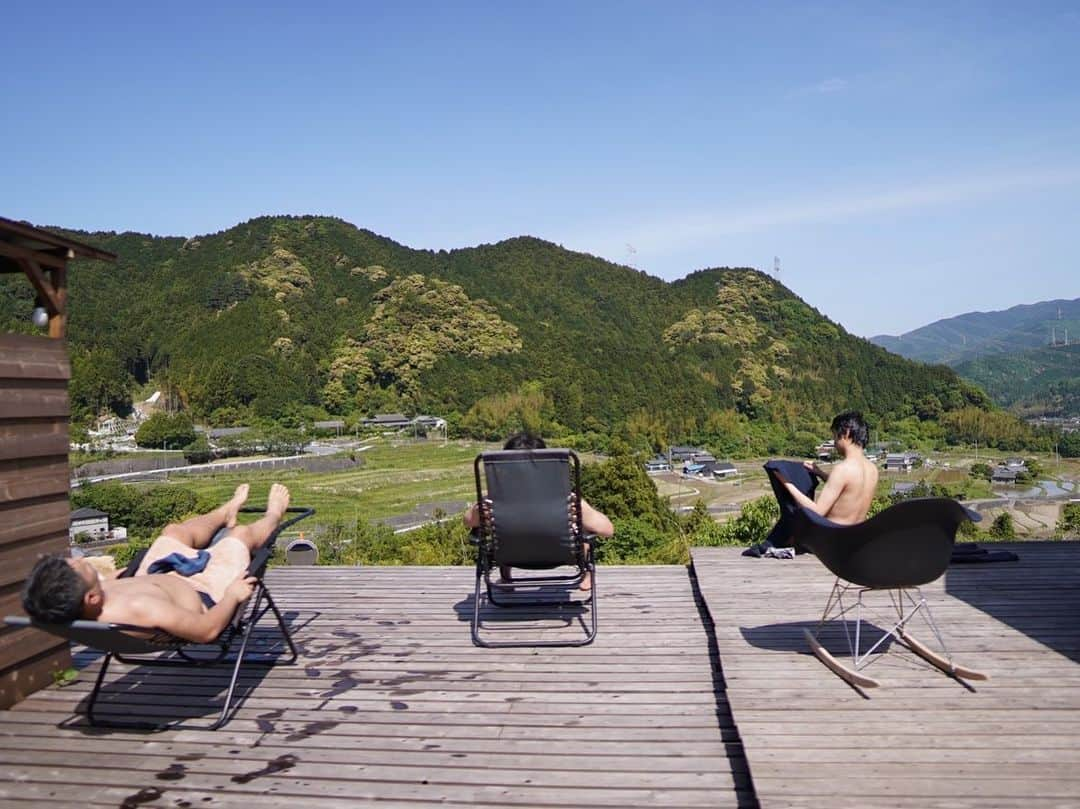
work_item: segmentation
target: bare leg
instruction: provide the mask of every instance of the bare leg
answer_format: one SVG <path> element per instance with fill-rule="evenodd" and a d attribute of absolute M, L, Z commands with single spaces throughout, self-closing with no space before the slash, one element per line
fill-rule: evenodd
<path fill-rule="evenodd" d="M 591 572 L 586 572 L 579 586 L 581 590 L 588 591 L 592 589 Z M 589 543 L 583 543 L 584 551 L 585 555 L 588 556 L 589 550 Z"/>
<path fill-rule="evenodd" d="M 163 530 L 162 535 L 170 537 L 184 544 L 197 549 L 205 548 L 218 530 L 224 526 L 230 527 L 236 525 L 237 513 L 247 499 L 249 488 L 248 483 L 238 486 L 232 498 L 214 511 L 188 519 L 183 522 L 170 524 Z"/>
<path fill-rule="evenodd" d="M 230 536 L 242 541 L 252 553 L 263 546 L 280 522 L 290 502 L 290 492 L 283 484 L 274 483 L 271 488 L 268 498 L 266 511 L 263 517 L 253 523 L 245 525 L 235 525 L 230 532 Z"/>

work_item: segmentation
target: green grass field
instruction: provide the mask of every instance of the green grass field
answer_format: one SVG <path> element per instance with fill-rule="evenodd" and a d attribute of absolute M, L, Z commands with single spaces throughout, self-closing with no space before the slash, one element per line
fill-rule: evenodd
<path fill-rule="evenodd" d="M 477 453 L 491 447 L 479 443 L 454 441 L 446 444 L 424 441 L 399 443 L 378 441 L 368 451 L 357 453 L 364 465 L 349 470 L 325 473 L 312 473 L 296 470 L 238 472 L 219 475 L 177 476 L 167 484 L 181 486 L 217 502 L 226 500 L 239 483 L 248 482 L 252 487 L 249 504 L 262 505 L 272 482 L 280 482 L 290 487 L 293 505 L 315 507 L 316 515 L 303 523 L 304 528 L 335 521 L 376 520 L 413 511 L 419 504 L 448 501 L 471 501 L 475 499 L 472 463 Z"/>

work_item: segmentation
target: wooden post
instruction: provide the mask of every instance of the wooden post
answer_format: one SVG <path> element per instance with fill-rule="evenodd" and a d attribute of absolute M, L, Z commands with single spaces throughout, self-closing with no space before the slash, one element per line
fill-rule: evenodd
<path fill-rule="evenodd" d="M 9 334 L 0 336 L 0 615 L 21 613 L 21 589 L 29 571 L 41 554 L 65 554 L 68 550 L 69 499 L 67 383 L 71 372 L 64 341 L 35 336 Z M 5 708 L 52 681 L 52 674 L 71 665 L 68 643 L 38 630 L 0 628 L 0 708 Z"/>

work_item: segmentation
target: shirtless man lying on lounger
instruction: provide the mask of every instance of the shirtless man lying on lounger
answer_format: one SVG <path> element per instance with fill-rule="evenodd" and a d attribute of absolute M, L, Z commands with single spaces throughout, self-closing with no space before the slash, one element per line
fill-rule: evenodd
<path fill-rule="evenodd" d="M 237 513 L 247 499 L 249 488 L 247 484 L 239 486 L 230 500 L 210 513 L 168 526 L 149 548 L 134 577 L 105 578 L 84 558 L 45 557 L 36 562 L 23 593 L 23 607 L 34 620 L 46 623 L 62 623 L 81 618 L 103 622 L 156 628 L 188 641 L 203 643 L 216 639 L 231 620 L 238 605 L 249 599 L 257 579 L 245 575 L 253 553 L 266 542 L 289 506 L 290 494 L 285 485 L 273 484 L 264 517 L 249 525 L 237 525 Z M 186 569 L 188 560 L 199 558 L 202 548 L 209 557 L 203 569 L 186 576 L 176 570 L 148 573 L 152 563 L 170 558 Z M 228 528 L 228 534 L 212 546 L 207 547 L 218 529 Z"/>

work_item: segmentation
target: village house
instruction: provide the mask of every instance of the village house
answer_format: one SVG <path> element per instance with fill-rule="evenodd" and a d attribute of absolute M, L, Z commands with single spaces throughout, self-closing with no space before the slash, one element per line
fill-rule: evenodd
<path fill-rule="evenodd" d="M 737 476 L 739 472 L 733 463 L 724 461 L 726 462 L 717 462 L 714 467 L 712 473 L 714 478 L 722 479 Z"/>
<path fill-rule="evenodd" d="M 902 472 L 907 473 L 911 471 L 919 457 L 916 453 L 908 452 L 902 453 L 891 453 L 887 454 L 884 467 L 886 472 Z"/>
<path fill-rule="evenodd" d="M 412 420 L 403 414 L 397 413 L 389 414 L 377 414 L 372 418 L 367 418 L 360 421 L 363 427 L 375 429 L 400 429 L 412 426 Z"/>
<path fill-rule="evenodd" d="M 84 507 L 71 512 L 69 519 L 69 540 L 74 541 L 76 537 L 81 534 L 88 535 L 95 539 L 105 538 L 109 531 L 109 514 L 89 507 Z"/>
<path fill-rule="evenodd" d="M 672 463 L 691 461 L 699 454 L 707 454 L 706 450 L 700 447 L 682 446 L 672 446 L 669 450 L 669 456 Z"/>
<path fill-rule="evenodd" d="M 1007 483 L 1011 484 L 1016 482 L 1018 471 L 1019 470 L 1000 465 L 992 470 L 991 482 L 996 483 Z"/>
<path fill-rule="evenodd" d="M 660 456 L 656 456 L 646 461 L 644 465 L 647 472 L 671 471 L 671 466 L 666 457 Z"/>

